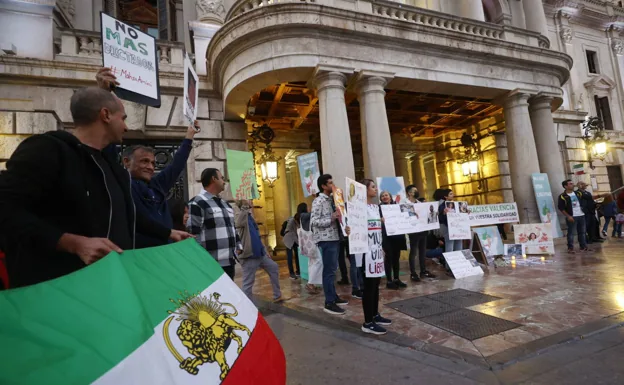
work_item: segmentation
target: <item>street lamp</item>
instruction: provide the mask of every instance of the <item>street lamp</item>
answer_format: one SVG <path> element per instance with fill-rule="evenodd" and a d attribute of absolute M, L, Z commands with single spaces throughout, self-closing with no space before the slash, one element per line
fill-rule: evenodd
<path fill-rule="evenodd" d="M 271 143 L 275 137 L 275 133 L 266 123 L 261 126 L 255 126 L 250 136 L 252 140 L 252 151 L 255 161 L 255 153 L 258 149 L 256 144 L 259 142 L 265 145 L 264 153 L 259 158 L 256 163 L 260 166 L 263 181 L 268 184 L 270 188 L 274 188 L 274 184 L 279 178 L 279 162 L 283 159 L 275 154 L 272 149 Z"/>
<path fill-rule="evenodd" d="M 478 161 L 476 160 L 467 160 L 462 163 L 461 163 L 463 174 L 464 176 L 468 176 L 477 175 L 478 173 Z"/>
<path fill-rule="evenodd" d="M 602 121 L 597 117 L 590 117 L 588 116 L 582 125 L 583 134 L 582 138 L 584 141 L 589 154 L 590 169 L 596 169 L 592 162 L 597 159 L 604 161 L 608 153 L 608 140 Z"/>

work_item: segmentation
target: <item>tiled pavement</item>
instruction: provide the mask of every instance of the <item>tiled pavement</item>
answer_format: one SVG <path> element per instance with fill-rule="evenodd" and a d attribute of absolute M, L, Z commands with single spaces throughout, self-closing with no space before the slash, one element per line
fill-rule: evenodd
<path fill-rule="evenodd" d="M 555 344 L 624 322 L 624 240 L 614 239 L 604 243 L 602 247 L 594 245 L 596 251 L 592 253 L 571 255 L 566 253 L 564 248 L 557 247 L 557 254 L 531 266 L 522 266 L 520 261 L 512 266 L 494 269 L 491 265 L 484 276 L 455 280 L 445 275 L 442 269 L 431 262 L 428 269 L 439 277 L 419 283 L 408 282 L 408 274 L 400 276 L 408 283 L 408 288 L 397 291 L 385 289 L 385 278 L 381 284 L 380 301 L 380 310 L 384 316 L 393 319 L 394 323 L 389 329 L 405 341 L 425 343 L 430 347 L 444 347 L 443 351 L 483 359 L 487 365 L 504 364 Z M 467 308 L 472 310 L 518 323 L 520 327 L 497 334 L 470 341 L 394 310 L 383 304 L 459 288 L 484 293 L 501 299 Z M 289 279 L 285 263 L 280 260 L 280 279 L 283 295 L 286 300 L 281 306 L 290 311 L 321 320 L 331 317 L 341 320 L 331 320 L 355 328 L 364 321 L 360 301 L 351 297 L 351 286 L 337 286 L 340 296 L 349 299 L 350 304 L 344 307 L 348 312 L 343 316 L 330 316 L 322 311 L 324 301 L 322 294 L 310 295 L 304 289 L 304 281 L 293 281 Z M 261 302 L 271 299 L 271 287 L 267 275 L 262 271 L 258 271 L 254 292 Z M 402 260 L 402 273 L 407 273 L 407 262 Z M 240 271 L 236 280 L 240 286 Z"/>

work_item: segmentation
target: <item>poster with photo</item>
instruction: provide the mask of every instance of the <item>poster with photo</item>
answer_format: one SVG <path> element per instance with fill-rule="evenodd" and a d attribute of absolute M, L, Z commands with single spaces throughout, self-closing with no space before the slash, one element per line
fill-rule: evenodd
<path fill-rule="evenodd" d="M 407 195 L 405 190 L 405 186 L 403 177 L 377 177 L 377 184 L 380 198 L 383 192 L 388 192 L 394 202 L 398 204 L 403 203 L 408 203 Z"/>
<path fill-rule="evenodd" d="M 317 181 L 320 176 L 320 169 L 318 159 L 318 154 L 314 152 L 306 154 L 297 157 L 297 161 L 304 197 L 314 196 L 318 191 Z"/>
<path fill-rule="evenodd" d="M 510 258 L 513 256 L 514 257 L 520 257 L 524 255 L 524 245 L 520 244 L 505 244 L 504 247 L 504 255 Z"/>
<path fill-rule="evenodd" d="M 483 227 L 473 228 L 474 233 L 479 237 L 479 241 L 482 247 L 484 253 L 487 258 L 490 259 L 494 258 L 496 256 L 503 255 L 504 251 L 502 238 L 496 226 L 489 227 Z"/>
<path fill-rule="evenodd" d="M 347 236 L 346 232 L 347 220 L 346 212 L 346 208 L 343 190 L 333 185 L 333 193 L 332 193 L 336 211 L 340 213 L 339 221 L 343 235 Z"/>
<path fill-rule="evenodd" d="M 349 254 L 359 254 L 367 252 L 369 244 L 368 239 L 367 195 L 367 190 L 366 186 L 355 181 L 349 178 L 346 178 L 347 193 L 346 209 L 347 207 L 346 224 L 350 227 L 349 242 Z"/>
<path fill-rule="evenodd" d="M 456 213 L 448 212 L 447 215 L 449 238 L 451 240 L 460 240 L 471 239 L 471 232 L 470 223 L 468 219 L 468 214 L 460 213 Z"/>
<path fill-rule="evenodd" d="M 119 83 L 113 91 L 119 98 L 147 105 L 153 107 L 160 107 L 161 102 L 156 43 L 153 37 L 132 26 L 101 12 L 100 16 L 103 66 L 110 68 Z"/>
<path fill-rule="evenodd" d="M 196 119 L 197 115 L 198 85 L 198 77 L 191 61 L 187 53 L 185 53 L 184 64 L 184 96 L 183 113 L 191 125 L 193 124 Z"/>
<path fill-rule="evenodd" d="M 514 225 L 514 243 L 524 245 L 525 254 L 554 254 L 554 244 L 552 236 L 552 228 L 551 224 L 524 224 L 520 225 Z"/>
<path fill-rule="evenodd" d="M 475 276 L 484 275 L 483 269 L 480 266 L 472 254 L 471 250 L 460 250 L 462 251 L 447 252 L 443 253 L 445 260 L 455 279 L 459 279 L 471 276 Z"/>
<path fill-rule="evenodd" d="M 420 232 L 438 229 L 440 227 L 435 203 L 414 203 L 409 202 L 396 205 L 380 205 L 382 212 L 386 229 L 387 235 L 396 235 Z"/>

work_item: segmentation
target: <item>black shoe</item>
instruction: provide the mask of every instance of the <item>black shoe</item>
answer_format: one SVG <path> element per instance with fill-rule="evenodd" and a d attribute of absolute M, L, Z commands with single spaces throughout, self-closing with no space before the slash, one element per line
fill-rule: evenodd
<path fill-rule="evenodd" d="M 330 303 L 325 305 L 324 311 L 330 314 L 339 315 L 343 315 L 345 314 L 345 310 L 341 308 L 334 303 Z"/>
<path fill-rule="evenodd" d="M 428 271 L 425 271 L 421 273 L 421 277 L 434 278 L 436 278 L 436 275 L 433 274 Z"/>
<path fill-rule="evenodd" d="M 387 289 L 398 290 L 399 288 L 395 282 L 391 281 L 392 282 L 387 282 L 386 287 Z"/>
<path fill-rule="evenodd" d="M 298 273 L 296 274 L 295 274 L 297 279 L 300 279 L 301 277 L 302 276 Z"/>
<path fill-rule="evenodd" d="M 373 322 L 379 325 L 386 326 L 393 324 L 391 323 L 393 322 L 389 319 L 383 317 L 379 314 L 378 314 L 373 318 Z"/>
<path fill-rule="evenodd" d="M 336 298 L 338 299 L 334 302 L 338 305 L 347 305 L 350 303 L 346 300 L 342 299 L 339 297 Z"/>
<path fill-rule="evenodd" d="M 407 286 L 407 284 L 406 284 L 400 280 L 398 279 L 397 279 L 393 282 L 400 288 L 406 288 Z"/>
<path fill-rule="evenodd" d="M 344 286 L 345 285 L 350 285 L 349 281 L 344 279 L 339 281 L 338 280 L 338 285 Z"/>
<path fill-rule="evenodd" d="M 361 290 L 353 290 L 352 293 L 352 297 L 361 300 L 363 298 L 363 294 Z"/>
<path fill-rule="evenodd" d="M 387 333 L 386 329 L 378 325 L 374 322 L 369 322 L 371 323 L 364 323 L 361 328 L 362 332 L 378 335 L 383 335 Z"/>
<path fill-rule="evenodd" d="M 416 282 L 421 282 L 421 280 L 417 274 L 412 274 L 410 277 L 411 281 Z"/>
<path fill-rule="evenodd" d="M 292 280 L 296 280 L 297 278 L 298 277 L 294 274 L 290 274 L 290 279 Z"/>

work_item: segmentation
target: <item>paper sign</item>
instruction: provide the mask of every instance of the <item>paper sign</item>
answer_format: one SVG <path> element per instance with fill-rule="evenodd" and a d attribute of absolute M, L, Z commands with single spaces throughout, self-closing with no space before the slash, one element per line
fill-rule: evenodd
<path fill-rule="evenodd" d="M 307 154 L 298 156 L 297 159 L 298 166 L 304 197 L 308 197 L 317 193 L 318 191 L 317 181 L 320 176 L 320 171 L 317 152 Z"/>
<path fill-rule="evenodd" d="M 158 64 L 155 39 L 149 35 L 104 13 L 101 13 L 101 34 L 103 65 L 110 68 L 120 84 L 113 90 L 120 98 L 148 105 L 154 107 L 160 107 L 160 89 L 158 73 Z"/>
<path fill-rule="evenodd" d="M 198 77 L 187 53 L 184 60 L 184 99 L 183 112 L 188 121 L 192 125 L 196 119 L 197 115 L 198 86 Z"/>
<path fill-rule="evenodd" d="M 339 220 L 342 232 L 344 236 L 347 236 L 346 231 L 346 210 L 343 190 L 333 185 L 333 198 L 335 206 L 336 211 L 340 213 L 340 217 Z"/>
<path fill-rule="evenodd" d="M 418 203 L 414 204 L 410 202 L 397 205 L 380 205 L 384 218 L 384 223 L 386 227 L 386 231 L 388 235 L 394 235 L 407 234 L 427 231 L 439 228 L 437 203 Z"/>
<path fill-rule="evenodd" d="M 368 217 L 368 252 L 364 254 L 365 273 L 366 277 L 370 278 L 383 277 L 385 274 L 384 259 L 384 252 L 382 248 L 382 235 L 381 218 L 379 218 L 377 205 L 368 207 L 366 209 L 371 211 Z"/>
<path fill-rule="evenodd" d="M 350 227 L 349 242 L 349 254 L 357 254 L 366 253 L 368 250 L 368 229 L 367 206 L 367 187 L 349 178 L 346 178 L 346 184 L 348 193 L 346 203 L 347 209 L 346 224 Z"/>
<path fill-rule="evenodd" d="M 238 200 L 241 199 L 257 199 L 259 195 L 257 187 L 253 157 L 251 153 L 226 149 L 227 168 L 233 197 Z"/>
<path fill-rule="evenodd" d="M 526 254 L 554 254 L 554 245 L 552 237 L 552 226 L 549 224 L 524 224 L 522 225 L 514 225 L 514 231 L 515 243 L 524 245 Z"/>
<path fill-rule="evenodd" d="M 404 181 L 403 177 L 377 177 L 377 184 L 379 192 L 379 198 L 383 192 L 388 192 L 391 196 L 393 202 L 399 204 L 408 202 L 407 195 L 405 189 Z"/>
<path fill-rule="evenodd" d="M 447 215 L 449 238 L 451 240 L 458 240 L 471 239 L 470 223 L 468 219 L 468 214 L 460 213 L 456 213 L 449 212 Z"/>
<path fill-rule="evenodd" d="M 516 203 L 501 203 L 503 204 L 473 205 L 469 206 L 470 213 L 469 218 L 470 226 L 479 226 L 492 225 L 504 223 L 515 223 L 519 222 L 519 217 Z"/>
<path fill-rule="evenodd" d="M 551 224 L 552 228 L 552 233 L 558 238 L 564 236 L 558 219 L 553 200 L 553 196 L 549 182 L 548 175 L 544 173 L 533 173 L 532 178 L 533 186 L 541 222 L 544 223 Z"/>
<path fill-rule="evenodd" d="M 484 273 L 470 250 L 461 250 L 463 251 L 458 251 L 443 253 L 444 258 L 455 279 L 466 278 L 464 277 L 483 275 Z"/>

